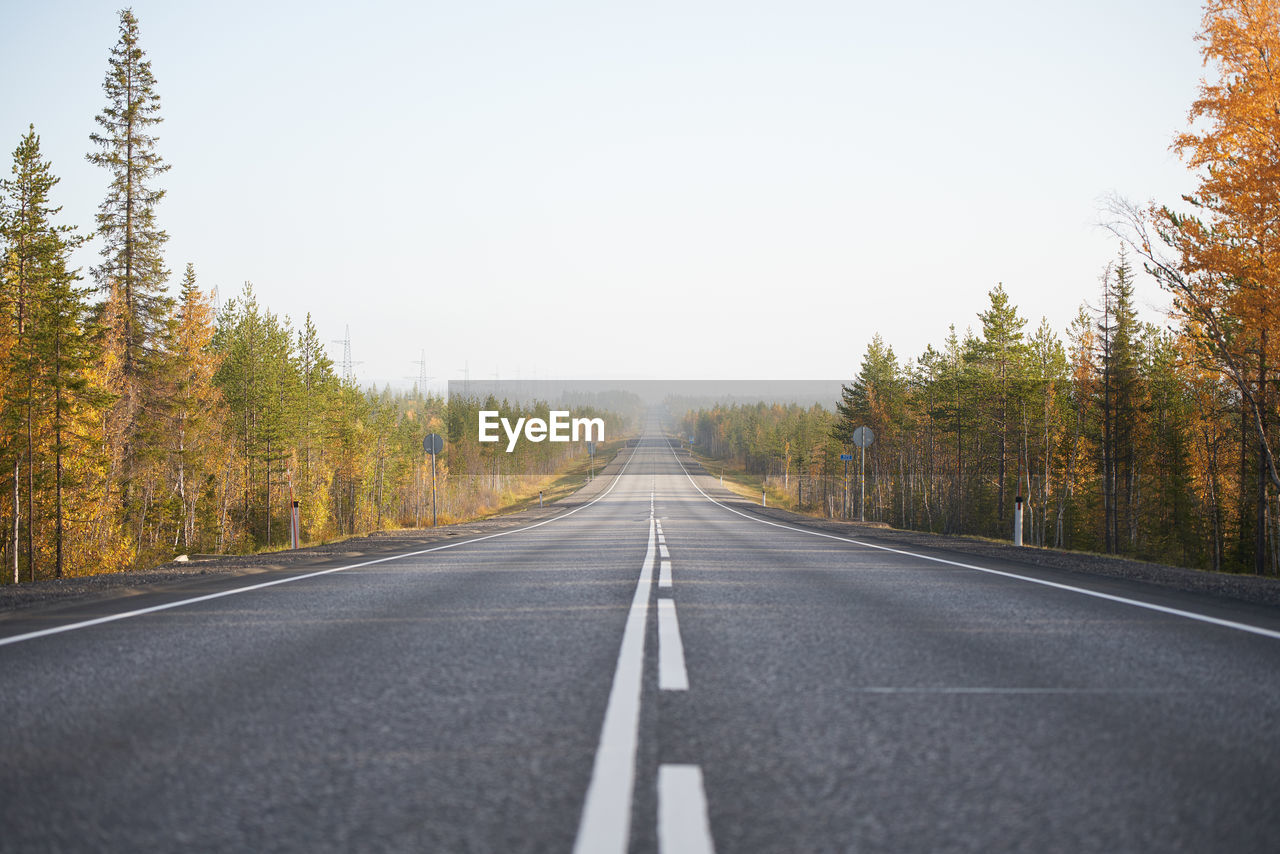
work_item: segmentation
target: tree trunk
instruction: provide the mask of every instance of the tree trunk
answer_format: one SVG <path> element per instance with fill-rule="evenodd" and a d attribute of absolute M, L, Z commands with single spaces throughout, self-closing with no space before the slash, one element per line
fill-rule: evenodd
<path fill-rule="evenodd" d="M 20 457 L 15 453 L 13 473 L 13 527 L 12 531 L 13 563 L 13 580 L 14 584 L 20 583 L 20 567 L 19 562 L 20 540 L 20 520 L 21 516 L 20 507 Z"/>
<path fill-rule="evenodd" d="M 1267 458 L 1268 444 L 1266 440 L 1266 348 L 1267 332 L 1263 330 L 1260 336 L 1258 385 L 1258 405 L 1264 416 L 1261 434 L 1258 443 L 1258 464 L 1257 507 L 1255 529 L 1255 555 L 1254 566 L 1255 574 L 1262 575 L 1268 572 L 1267 547 L 1268 471 Z"/>
<path fill-rule="evenodd" d="M 55 408 L 54 412 L 55 444 L 55 577 L 63 578 L 63 543 L 64 531 L 63 486 L 62 405 L 61 382 L 59 378 L 55 383 Z M 60 364 L 60 346 L 55 352 L 55 364 Z"/>
<path fill-rule="evenodd" d="M 27 514 L 27 535 L 29 580 L 34 582 L 36 574 L 36 554 L 34 546 L 34 482 L 32 412 L 32 391 L 29 386 L 27 405 L 27 445 L 26 449 L 27 459 L 27 479 L 28 491 Z"/>

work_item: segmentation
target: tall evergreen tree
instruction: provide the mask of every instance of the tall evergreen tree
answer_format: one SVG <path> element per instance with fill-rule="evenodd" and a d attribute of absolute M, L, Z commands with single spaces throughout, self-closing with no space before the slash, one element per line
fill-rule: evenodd
<path fill-rule="evenodd" d="M 1006 492 L 1008 484 L 1008 447 L 1010 439 L 1010 427 L 1021 399 L 1026 350 L 1023 330 L 1027 321 L 1019 316 L 1001 283 L 989 292 L 990 305 L 986 311 L 979 313 L 983 331 L 977 354 L 986 390 L 983 396 L 987 399 L 996 432 L 997 466 L 997 484 L 996 531 L 1002 530 L 1006 520 Z"/>
<path fill-rule="evenodd" d="M 1138 469 L 1136 431 L 1140 413 L 1139 367 L 1141 359 L 1141 330 L 1133 300 L 1132 268 L 1123 249 L 1116 263 L 1108 268 L 1103 277 L 1103 305 L 1097 335 L 1101 380 L 1101 446 L 1104 546 L 1107 552 L 1116 552 L 1127 539 L 1127 549 L 1132 550 L 1137 546 L 1137 511 Z"/>
<path fill-rule="evenodd" d="M 112 299 L 120 301 L 124 376 L 134 379 L 144 372 L 149 359 L 153 356 L 172 304 L 164 290 L 168 276 L 161 253 L 168 236 L 157 224 L 154 211 L 166 192 L 154 186 L 154 178 L 170 169 L 156 150 L 157 138 L 150 131 L 163 120 L 159 114 L 160 100 L 151 66 L 139 44 L 138 22 L 129 8 L 120 13 L 119 40 L 112 50 L 104 86 L 108 103 L 95 119 L 102 131 L 89 137 L 101 149 L 88 155 L 89 162 L 110 170 L 112 181 L 97 215 L 98 235 L 103 239 L 102 264 L 93 269 L 100 285 Z"/>
<path fill-rule="evenodd" d="M 233 416 L 244 469 L 245 486 L 243 519 L 247 530 L 258 532 L 260 542 L 269 545 L 272 537 L 274 491 L 283 485 L 298 421 L 296 410 L 299 383 L 298 368 L 293 355 L 293 333 L 288 324 L 260 306 L 248 282 L 241 297 L 224 305 L 212 346 L 221 359 L 214 377 Z"/>
<path fill-rule="evenodd" d="M 66 426 L 66 395 L 77 390 L 77 374 L 88 360 L 82 345 L 83 292 L 73 286 L 77 276 L 66 267 L 70 252 L 83 241 L 71 226 L 53 225 L 53 219 L 62 209 L 51 204 L 50 191 L 60 180 L 52 174 L 51 164 L 41 157 L 40 139 L 32 126 L 14 151 L 11 178 L 0 182 L 0 233 L 8 247 L 3 264 L 3 288 L 6 328 L 10 340 L 3 418 L 14 474 L 14 555 L 15 581 L 19 548 L 18 517 L 20 467 L 25 458 L 27 530 L 26 542 L 29 576 L 34 580 L 37 570 L 36 525 L 36 446 L 49 415 L 45 407 L 52 395 L 54 407 L 56 474 L 56 572 L 62 574 L 62 432 Z"/>
<path fill-rule="evenodd" d="M 100 308 L 101 323 L 110 325 L 104 340 L 117 351 L 108 357 L 119 369 L 112 374 L 118 399 L 107 439 L 114 445 L 110 455 L 116 464 L 125 519 L 135 519 L 139 549 L 145 536 L 142 528 L 149 505 L 163 486 L 155 481 L 165 462 L 158 455 L 165 427 L 159 375 L 164 359 L 164 336 L 174 304 L 166 292 L 168 273 L 161 254 L 168 235 L 156 224 L 156 208 L 166 192 L 155 186 L 155 179 L 169 169 L 156 150 L 155 126 L 162 121 L 155 78 L 139 42 L 138 22 L 130 9 L 120 12 L 119 40 L 112 49 L 104 85 L 108 103 L 95 119 L 101 130 L 89 138 L 99 149 L 87 155 L 89 161 L 110 171 L 111 183 L 96 218 L 103 262 L 93 270 L 99 287 L 106 293 L 106 304 Z"/>

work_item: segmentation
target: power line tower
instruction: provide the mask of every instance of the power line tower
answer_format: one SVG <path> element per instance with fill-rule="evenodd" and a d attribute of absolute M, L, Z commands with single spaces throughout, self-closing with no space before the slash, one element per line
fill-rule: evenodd
<path fill-rule="evenodd" d="M 469 379 L 470 375 L 469 368 L 469 359 L 464 364 L 463 375 L 464 373 L 463 386 L 463 396 L 468 398 L 470 394 Z"/>
<path fill-rule="evenodd" d="M 345 329 L 345 335 L 344 339 L 333 339 L 333 343 L 339 343 L 343 344 L 343 356 L 340 365 L 342 372 L 343 381 L 347 383 L 354 383 L 354 367 L 364 363 L 361 361 L 357 362 L 352 360 L 351 342 L 349 324 Z"/>
<path fill-rule="evenodd" d="M 428 381 L 434 379 L 434 377 L 426 375 L 426 368 L 425 349 L 421 351 L 421 355 L 419 360 L 411 360 L 411 364 L 416 364 L 419 368 L 418 376 L 405 376 L 404 379 L 415 380 L 416 384 L 417 392 L 420 396 L 426 396 L 426 385 Z"/>

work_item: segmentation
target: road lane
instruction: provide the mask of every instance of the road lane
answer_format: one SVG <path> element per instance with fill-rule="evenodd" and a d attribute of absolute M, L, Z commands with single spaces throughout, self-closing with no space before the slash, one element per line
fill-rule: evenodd
<path fill-rule="evenodd" d="M 646 547 L 650 490 L 638 463 L 607 497 L 573 516 L 517 534 L 35 639 L 0 649 L 0 758 L 0 848 L 7 850 L 567 850 L 572 844 L 630 597 Z"/>
<path fill-rule="evenodd" d="M 657 507 L 670 543 L 690 692 L 662 698 L 663 763 L 697 763 L 704 771 L 715 843 L 721 851 L 868 850 L 903 851 L 970 850 L 1276 850 L 1280 842 L 1275 793 L 1280 790 L 1280 644 L 1274 639 L 1080 594 L 762 524 L 700 499 L 681 473 L 659 478 Z"/>

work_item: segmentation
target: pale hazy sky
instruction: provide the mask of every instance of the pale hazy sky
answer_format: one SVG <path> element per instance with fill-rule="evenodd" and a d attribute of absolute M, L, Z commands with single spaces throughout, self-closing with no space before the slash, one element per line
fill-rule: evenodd
<path fill-rule="evenodd" d="M 187 261 L 226 299 L 250 279 L 264 304 L 298 322 L 310 310 L 325 339 L 339 339 L 348 323 L 361 379 L 398 382 L 425 348 L 429 373 L 442 380 L 471 377 L 795 378 L 852 376 L 870 336 L 879 330 L 902 356 L 943 340 L 948 324 L 971 325 L 999 280 L 1034 326 L 1042 315 L 1063 330 L 1118 247 L 1096 224 L 1104 194 L 1172 201 L 1194 185 L 1168 144 L 1183 125 L 1202 70 L 1196 44 L 1201 8 L 1190 0 L 863 2 L 605 2 L 147 2 L 133 4 L 162 99 L 161 153 L 171 165 L 159 222 L 171 235 L 166 257 L 176 280 Z M 108 176 L 85 161 L 121 3 L 2 0 L 0 18 L 0 148 L 5 162 L 31 121 L 58 176 L 65 220 L 89 229 Z M 1138 296 L 1154 321 L 1165 297 L 1144 278 Z"/>

